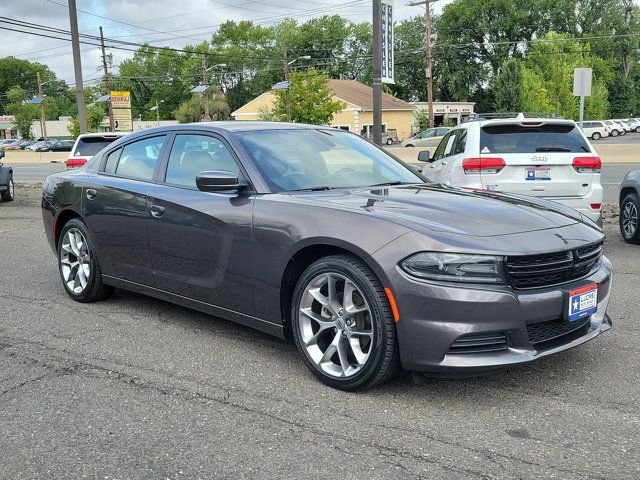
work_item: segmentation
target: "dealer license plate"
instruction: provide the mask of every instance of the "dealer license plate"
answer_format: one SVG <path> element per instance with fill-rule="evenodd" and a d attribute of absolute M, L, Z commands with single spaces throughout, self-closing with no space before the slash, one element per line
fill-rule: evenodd
<path fill-rule="evenodd" d="M 545 167 L 535 167 L 531 168 L 525 168 L 525 179 L 528 181 L 537 181 L 541 180 L 542 181 L 551 180 L 551 168 Z"/>
<path fill-rule="evenodd" d="M 568 317 L 569 321 L 574 321 L 587 316 L 591 315 L 597 311 L 597 285 L 593 284 L 576 289 L 569 292 L 569 306 Z"/>

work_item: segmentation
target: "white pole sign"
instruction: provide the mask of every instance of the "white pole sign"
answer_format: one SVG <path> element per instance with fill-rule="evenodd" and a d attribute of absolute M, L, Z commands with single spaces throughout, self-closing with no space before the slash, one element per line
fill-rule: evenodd
<path fill-rule="evenodd" d="M 574 68 L 574 75 L 573 94 L 580 97 L 579 121 L 579 125 L 581 129 L 583 128 L 584 110 L 584 102 L 585 96 L 590 96 L 592 88 L 592 68 Z"/>
<path fill-rule="evenodd" d="M 394 42 L 393 21 L 393 0 L 382 0 L 381 5 L 381 41 L 382 45 L 381 52 L 382 57 L 381 80 L 384 83 L 394 83 L 394 50 L 393 46 Z"/>

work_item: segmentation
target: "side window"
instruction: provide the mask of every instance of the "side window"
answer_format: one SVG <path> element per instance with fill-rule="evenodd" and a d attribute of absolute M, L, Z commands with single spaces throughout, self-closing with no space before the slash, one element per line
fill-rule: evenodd
<path fill-rule="evenodd" d="M 446 144 L 443 157 L 447 157 L 453 154 L 453 152 L 452 154 L 454 144 L 456 140 L 456 133 L 458 132 L 450 132 L 448 140 Z"/>
<path fill-rule="evenodd" d="M 439 160 L 445 156 L 445 148 L 449 143 L 450 137 L 451 139 L 451 134 L 446 134 L 442 139 L 439 144 L 434 153 L 433 159 L 435 160 Z"/>
<path fill-rule="evenodd" d="M 204 135 L 177 135 L 173 144 L 169 158 L 165 179 L 165 183 L 196 188 L 196 176 L 203 171 L 227 171 L 240 175 L 240 170 L 234 158 L 226 146 L 217 138 Z"/>
<path fill-rule="evenodd" d="M 118 159 L 116 161 L 117 154 L 120 150 L 112 153 L 107 160 L 105 171 L 121 176 L 148 181 L 153 179 L 153 174 L 157 160 L 166 141 L 166 135 L 162 135 L 133 142 L 123 147 Z M 114 171 L 109 170 L 111 164 L 116 166 Z M 110 158 L 113 154 L 114 158 Z"/>
<path fill-rule="evenodd" d="M 462 129 L 455 132 L 456 139 L 453 145 L 451 155 L 455 155 L 464 153 L 466 147 L 466 143 L 467 129 Z"/>
<path fill-rule="evenodd" d="M 434 130 L 427 130 L 423 132 L 422 131 L 421 138 L 429 138 L 433 137 L 436 131 Z"/>
<path fill-rule="evenodd" d="M 114 174 L 119 160 L 122 152 L 122 148 L 113 151 L 108 155 L 104 171 L 107 173 Z"/>

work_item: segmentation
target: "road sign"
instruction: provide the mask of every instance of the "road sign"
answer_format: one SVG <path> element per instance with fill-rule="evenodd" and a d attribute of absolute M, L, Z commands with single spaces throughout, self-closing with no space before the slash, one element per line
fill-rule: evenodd
<path fill-rule="evenodd" d="M 592 68 L 575 68 L 574 71 L 573 96 L 590 96 L 592 87 Z"/>
<path fill-rule="evenodd" d="M 381 53 L 381 82 L 394 84 L 394 38 L 393 15 L 393 0 L 383 0 L 381 3 Z"/>
<path fill-rule="evenodd" d="M 114 109 L 118 108 L 122 109 L 131 108 L 131 96 L 129 91 L 111 91 L 111 104 Z"/>

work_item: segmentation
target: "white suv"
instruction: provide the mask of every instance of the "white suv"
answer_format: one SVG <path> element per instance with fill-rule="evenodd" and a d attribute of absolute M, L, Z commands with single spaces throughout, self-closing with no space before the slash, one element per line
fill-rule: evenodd
<path fill-rule="evenodd" d="M 543 197 L 566 205 L 579 211 L 594 221 L 600 223 L 603 192 L 601 181 L 601 159 L 574 121 L 558 119 L 526 118 L 520 115 L 515 118 L 486 120 L 481 119 L 461 124 L 445 135 L 422 172 L 430 181 L 458 187 L 501 191 Z M 426 154 L 421 151 L 420 159 L 425 160 Z"/>

